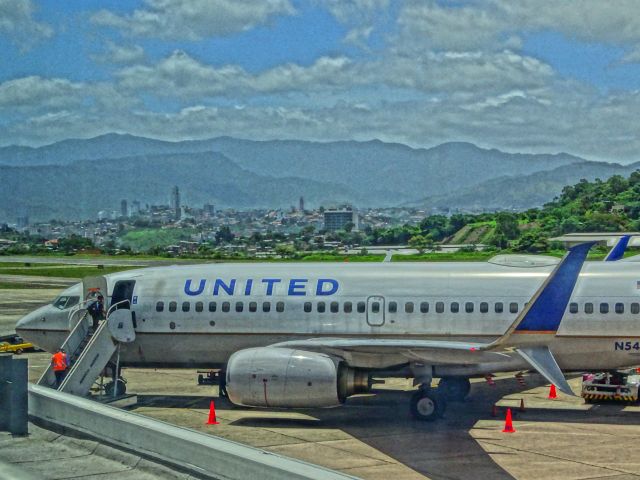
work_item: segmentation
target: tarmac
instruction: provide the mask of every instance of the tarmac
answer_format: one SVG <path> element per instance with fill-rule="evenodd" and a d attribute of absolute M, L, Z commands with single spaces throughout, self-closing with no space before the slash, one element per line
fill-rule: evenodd
<path fill-rule="evenodd" d="M 155 418 L 339 470 L 365 479 L 460 479 L 475 478 L 498 479 L 570 479 L 583 480 L 599 478 L 623 480 L 640 478 L 640 405 L 586 405 L 580 397 L 570 397 L 559 393 L 556 400 L 548 400 L 549 387 L 539 375 L 524 375 L 526 385 L 520 386 L 512 374 L 499 374 L 493 387 L 482 380 L 474 381 L 470 395 L 464 403 L 450 403 L 443 419 L 435 422 L 418 422 L 410 417 L 408 405 L 412 388 L 410 380 L 392 379 L 377 388 L 374 395 L 363 395 L 348 399 L 345 406 L 332 409 L 286 410 L 244 409 L 217 397 L 217 386 L 198 385 L 196 370 L 152 369 L 124 369 L 128 392 L 138 394 L 138 404 L 131 410 Z M 14 305 L 8 314 L 0 308 L 0 326 L 6 325 L 38 302 L 48 302 L 56 295 L 48 290 L 0 290 L 0 304 Z M 33 382 L 50 361 L 47 353 L 29 353 L 29 376 Z M 513 408 L 515 433 L 502 433 L 505 413 L 507 407 Z M 0 461 L 7 451 L 16 451 L 11 442 L 23 441 L 0 436 Z M 206 425 L 210 399 L 215 400 L 218 425 Z M 569 379 L 574 391 L 579 392 L 580 377 Z M 176 474 L 151 470 L 144 475 Z M 492 416 L 493 404 L 497 405 L 497 417 Z M 22 309 L 18 305 L 26 298 L 30 299 Z M 175 478 L 150 476 L 121 478 Z M 526 410 L 519 411 L 522 399 Z M 111 478 L 87 476 L 82 478 Z"/>

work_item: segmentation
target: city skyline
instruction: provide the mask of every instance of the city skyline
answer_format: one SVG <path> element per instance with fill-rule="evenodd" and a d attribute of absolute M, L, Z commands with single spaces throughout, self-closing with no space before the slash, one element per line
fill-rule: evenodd
<path fill-rule="evenodd" d="M 205 138 L 223 135 L 252 139 L 294 138 L 320 141 L 377 139 L 426 147 L 449 141 L 466 141 L 511 152 L 567 152 L 591 159 L 627 162 L 638 160 L 635 122 L 640 110 L 640 4 L 627 0 L 610 4 L 593 0 L 564 2 L 538 1 L 390 2 L 386 0 L 246 1 L 141 0 L 133 2 L 68 2 L 20 0 L 0 0 L 0 44 L 6 57 L 0 72 L 1 145 L 18 144 L 36 146 L 70 138 L 86 138 L 114 131 L 170 140 Z"/>

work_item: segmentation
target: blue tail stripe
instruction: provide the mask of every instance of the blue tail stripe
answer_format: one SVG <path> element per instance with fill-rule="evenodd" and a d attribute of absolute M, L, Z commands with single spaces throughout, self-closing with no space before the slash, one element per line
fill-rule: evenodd
<path fill-rule="evenodd" d="M 551 279 L 544 289 L 536 299 L 523 319 L 517 327 L 515 331 L 557 331 L 577 281 L 582 266 L 590 249 L 596 242 L 591 242 L 578 245 L 570 249 L 567 255 L 558 266 Z"/>
<path fill-rule="evenodd" d="M 628 244 L 631 237 L 629 234 L 624 236 L 620 237 L 618 241 L 607 255 L 603 261 L 615 261 L 620 259 L 623 257 Z"/>

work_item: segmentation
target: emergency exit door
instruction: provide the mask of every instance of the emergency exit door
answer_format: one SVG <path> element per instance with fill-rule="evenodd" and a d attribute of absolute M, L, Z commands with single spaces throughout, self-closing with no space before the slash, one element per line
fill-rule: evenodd
<path fill-rule="evenodd" d="M 380 296 L 371 296 L 367 298 L 367 323 L 372 326 L 382 326 L 385 321 L 385 301 L 384 297 Z"/>

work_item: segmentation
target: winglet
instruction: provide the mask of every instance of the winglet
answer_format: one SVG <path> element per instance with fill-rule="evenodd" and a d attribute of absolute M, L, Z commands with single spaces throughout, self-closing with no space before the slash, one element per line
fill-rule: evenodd
<path fill-rule="evenodd" d="M 606 262 L 613 261 L 617 261 L 623 257 L 631 237 L 631 235 L 625 235 L 620 237 L 616 243 L 612 248 L 607 255 L 604 260 Z"/>
<path fill-rule="evenodd" d="M 589 251 L 596 242 L 589 242 L 572 247 L 539 288 L 525 307 L 504 334 L 486 348 L 491 349 L 503 345 L 514 332 L 556 332 L 559 326 L 577 281 L 581 269 Z"/>

